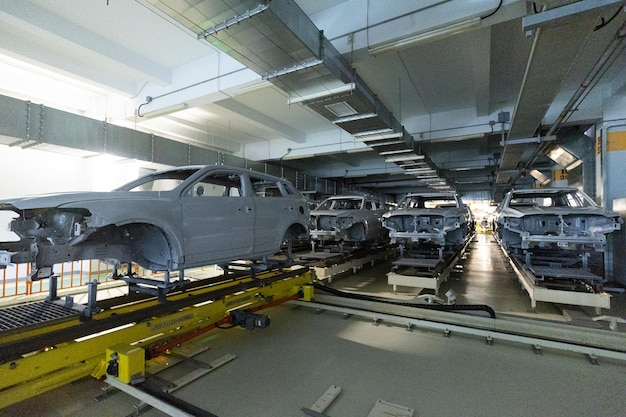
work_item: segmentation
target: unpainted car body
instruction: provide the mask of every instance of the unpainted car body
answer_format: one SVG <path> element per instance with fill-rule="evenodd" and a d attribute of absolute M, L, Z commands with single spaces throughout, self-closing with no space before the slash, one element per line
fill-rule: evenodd
<path fill-rule="evenodd" d="M 260 259 L 278 252 L 283 242 L 306 233 L 309 211 L 305 198 L 292 184 L 283 179 L 239 168 L 223 166 L 186 166 L 153 173 L 110 192 L 93 192 L 49 195 L 0 201 L 0 210 L 13 211 L 15 215 L 9 229 L 19 237 L 18 241 L 0 242 L 0 264 L 34 262 L 41 276 L 49 275 L 53 264 L 83 259 L 109 259 L 116 263 L 134 262 L 150 270 L 167 271 L 240 260 Z"/>
<path fill-rule="evenodd" d="M 310 214 L 309 231 L 312 240 L 322 242 L 346 242 L 350 243 L 381 242 L 387 239 L 387 232 L 382 226 L 381 217 L 387 210 L 383 203 L 373 198 L 361 196 L 337 196 L 328 198 L 318 205 Z"/>
<path fill-rule="evenodd" d="M 399 203 L 397 209 L 390 211 L 383 216 L 383 225 L 388 229 L 391 243 L 398 243 L 407 248 L 414 248 L 422 246 L 432 246 L 450 249 L 457 249 L 465 243 L 475 228 L 472 213 L 455 192 L 429 192 L 427 193 L 410 193 Z"/>
<path fill-rule="evenodd" d="M 496 235 L 503 246 L 510 250 L 523 249 L 538 249 L 543 251 L 553 249 L 562 251 L 587 250 L 604 251 L 606 243 L 606 235 L 620 228 L 623 221 L 617 213 L 611 212 L 599 206 L 583 192 L 573 187 L 561 188 L 514 190 L 510 191 L 496 210 L 494 226 Z"/>

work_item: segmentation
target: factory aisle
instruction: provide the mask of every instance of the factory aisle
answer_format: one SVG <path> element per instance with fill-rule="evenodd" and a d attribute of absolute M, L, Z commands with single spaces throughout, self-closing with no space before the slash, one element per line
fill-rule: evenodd
<path fill-rule="evenodd" d="M 537 302 L 537 307 L 533 311 L 528 293 L 523 289 L 504 254 L 491 233 L 477 233 L 470 245 L 469 249 L 453 271 L 447 281 L 441 284 L 438 295 L 445 300 L 445 293 L 451 289 L 456 293 L 456 304 L 484 304 L 490 306 L 499 314 L 571 324 L 600 329 L 608 329 L 608 322 L 599 322 L 591 320 L 596 314 L 593 308 Z M 334 278 L 329 285 L 335 288 L 351 292 L 356 292 L 369 295 L 407 300 L 411 300 L 422 294 L 433 293 L 433 290 L 399 286 L 395 294 L 385 275 L 391 270 L 391 260 L 361 270 L 354 274 L 347 274 Z M 619 316 L 626 314 L 626 294 L 612 294 L 611 310 L 602 313 Z M 626 324 L 618 324 L 618 330 L 626 332 Z"/>
<path fill-rule="evenodd" d="M 541 354 L 533 353 L 532 346 L 497 340 L 491 346 L 481 337 L 454 333 L 444 338 L 441 332 L 418 329 L 408 331 L 406 327 L 384 322 L 376 324 L 370 319 L 312 308 L 281 305 L 260 312 L 272 316 L 269 328 L 247 331 L 238 327 L 230 330 L 216 329 L 192 342 L 209 348 L 193 359 L 207 363 L 227 355 L 237 355 L 234 360 L 176 392 L 176 396 L 219 417 L 253 417 L 302 416 L 301 407 L 309 407 L 333 385 L 341 387 L 341 394 L 323 414 L 331 416 L 365 417 L 379 399 L 415 410 L 414 417 L 475 416 L 486 417 L 543 415 L 550 416 L 622 416 L 626 406 L 623 385 L 626 363 L 600 357 L 600 366 L 593 366 L 582 354 L 543 349 Z M 513 315 L 572 324 L 561 306 L 541 303 L 532 311 L 529 298 L 521 288 L 497 244 L 489 234 L 478 234 L 458 269 L 440 289 L 440 295 L 453 288 L 459 303 L 489 304 L 500 315 Z M 121 392 L 95 402 L 105 384 L 90 377 L 0 410 L 0 417 L 42 415 L 61 417 L 131 415 L 138 401 Z M 334 279 L 330 285 L 344 290 L 405 300 L 416 299 L 421 289 L 400 287 L 395 295 L 385 276 L 392 266 L 390 260 Z M 174 380 L 194 371 L 194 366 L 173 366 L 158 374 L 159 379 Z M 148 417 L 165 416 L 160 411 L 150 410 L 142 415 Z"/>
<path fill-rule="evenodd" d="M 456 294 L 456 304 L 483 304 L 488 305 L 498 312 L 560 321 L 564 320 L 561 310 L 553 305 L 539 302 L 537 308 L 533 313 L 528 295 L 522 288 L 503 253 L 491 234 L 477 234 L 465 255 L 459 262 L 447 281 L 442 284 L 438 295 L 445 300 L 445 293 L 451 288 Z M 391 271 L 391 260 L 378 264 L 371 268 L 365 268 L 354 274 L 347 274 L 333 279 L 330 285 L 335 288 L 350 292 L 356 292 L 376 296 L 410 300 L 422 294 L 434 292 L 432 290 L 402 286 L 397 286 L 397 292 L 393 294 L 393 288 L 388 283 L 387 272 Z"/>
<path fill-rule="evenodd" d="M 444 338 L 440 332 L 420 330 L 407 331 L 405 327 L 383 322 L 377 326 L 370 320 L 355 316 L 348 318 L 331 311 L 318 312 L 314 308 L 281 306 L 262 311 L 272 317 L 269 328 L 249 331 L 238 328 L 227 330 L 216 329 L 195 342 L 205 345 L 209 349 L 194 358 L 207 363 L 228 354 L 235 354 L 237 358 L 176 392 L 176 396 L 219 417 L 298 417 L 303 415 L 301 407 L 310 407 L 332 384 L 341 387 L 342 393 L 323 414 L 331 416 L 366 417 L 378 399 L 413 409 L 416 417 L 433 417 L 569 416 L 621 416 L 626 408 L 626 398 L 622 395 L 626 363 L 601 359 L 600 366 L 593 366 L 582 355 L 545 349 L 542 355 L 535 354 L 529 346 L 498 341 L 489 346 L 482 338 L 454 334 Z M 93 398 L 101 393 L 102 382 L 89 377 L 0 411 L 0 417 L 40 415 L 62 417 L 130 415 L 138 401 L 121 392 L 97 402 Z M 173 380 L 194 369 L 173 367 L 159 374 L 160 379 Z M 152 417 L 165 415 L 153 410 L 141 415 Z"/>
<path fill-rule="evenodd" d="M 442 287 L 441 294 L 451 288 L 457 295 L 457 304 L 485 304 L 491 306 L 496 312 L 531 317 L 560 321 L 564 320 L 562 312 L 558 307 L 552 304 L 538 302 L 535 312 L 531 307 L 531 302 L 528 294 L 524 291 L 504 254 L 491 234 L 479 233 L 475 237 L 466 256 L 461 261 L 457 270 Z"/>

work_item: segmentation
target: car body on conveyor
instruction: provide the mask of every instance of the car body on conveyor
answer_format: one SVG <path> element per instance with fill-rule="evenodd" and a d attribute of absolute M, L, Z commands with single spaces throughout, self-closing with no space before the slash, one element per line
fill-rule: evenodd
<path fill-rule="evenodd" d="M 496 210 L 494 224 L 495 233 L 502 246 L 512 252 L 531 250 L 543 252 L 554 251 L 594 251 L 601 252 L 605 250 L 607 234 L 620 229 L 623 222 L 620 216 L 599 206 L 588 196 L 576 188 L 568 187 L 566 188 L 553 188 L 518 190 L 513 190 L 508 193 Z"/>
<path fill-rule="evenodd" d="M 455 192 L 425 192 L 423 193 L 410 193 L 399 203 L 397 208 L 386 213 L 383 217 L 383 224 L 389 231 L 389 235 L 392 243 L 400 243 L 404 248 L 438 247 L 455 250 L 463 246 L 474 231 L 474 221 L 470 210 Z"/>
<path fill-rule="evenodd" d="M 185 166 L 152 173 L 109 192 L 70 193 L 0 200 L 0 210 L 14 213 L 9 229 L 17 236 L 14 241 L 0 242 L 0 267 L 13 263 L 35 263 L 33 279 L 46 278 L 53 274 L 53 264 L 84 259 L 104 259 L 116 264 L 133 262 L 153 271 L 171 271 L 206 265 L 227 263 L 234 260 L 256 260 L 277 253 L 285 241 L 307 234 L 309 211 L 305 198 L 288 180 L 240 168 L 214 165 L 216 166 Z"/>
<path fill-rule="evenodd" d="M 310 214 L 309 231 L 311 239 L 322 244 L 333 243 L 342 244 L 346 243 L 359 245 L 365 243 L 380 243 L 387 240 L 387 230 L 382 226 L 381 217 L 387 210 L 386 206 L 379 200 L 364 196 L 335 196 L 322 201 Z"/>

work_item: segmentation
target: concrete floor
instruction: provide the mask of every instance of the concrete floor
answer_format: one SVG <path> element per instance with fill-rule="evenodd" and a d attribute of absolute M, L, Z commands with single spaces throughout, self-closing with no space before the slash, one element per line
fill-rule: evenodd
<path fill-rule="evenodd" d="M 301 407 L 309 407 L 332 385 L 340 386 L 343 392 L 326 411 L 326 415 L 340 417 L 366 417 L 378 399 L 412 408 L 417 416 L 626 416 L 626 363 L 601 358 L 599 367 L 590 364 L 582 355 L 546 350 L 539 356 L 528 346 L 498 341 L 491 347 L 482 338 L 457 335 L 447 338 L 436 332 L 418 330 L 408 331 L 403 327 L 382 323 L 377 326 L 368 320 L 355 317 L 344 319 L 342 315 L 328 311 L 318 314 L 314 309 L 282 305 L 263 312 L 271 316 L 272 324 L 266 329 L 250 331 L 239 329 L 213 331 L 197 342 L 210 348 L 195 358 L 209 363 L 227 354 L 237 354 L 236 359 L 177 392 L 176 396 L 221 417 L 269 417 L 302 416 Z M 454 275 L 442 289 L 453 288 L 457 293 L 458 303 L 487 303 L 498 312 L 572 324 L 571 316 L 563 313 L 564 307 L 541 303 L 532 311 L 529 300 L 516 281 L 489 235 L 479 235 L 466 259 L 462 263 L 464 273 Z M 75 417 L 124 416 L 133 412 L 136 401 L 125 394 L 119 393 L 99 402 L 93 400 L 104 384 L 100 381 L 88 378 L 0 411 L 0 416 L 42 416 Z M 332 285 L 340 288 L 405 298 L 414 298 L 418 291 L 404 286 L 394 295 L 385 280 L 390 264 L 382 263 L 354 274 L 334 279 Z M 188 364 L 170 367 L 159 376 L 172 380 L 189 371 Z M 566 306 L 565 310 L 581 310 L 581 317 L 587 315 L 584 310 Z M 145 416 L 165 415 L 152 409 Z M 621 309 L 622 297 L 614 300 Z"/>

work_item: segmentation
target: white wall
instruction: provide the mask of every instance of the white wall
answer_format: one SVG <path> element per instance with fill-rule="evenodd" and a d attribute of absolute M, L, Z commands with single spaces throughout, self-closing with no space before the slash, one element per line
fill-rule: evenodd
<path fill-rule="evenodd" d="M 137 178 L 141 167 L 147 167 L 153 169 L 162 169 L 166 166 L 105 155 L 87 158 L 31 149 L 23 149 L 0 145 L 0 199 L 61 192 L 88 191 L 109 191 Z"/>
<path fill-rule="evenodd" d="M 82 158 L 67 156 L 49 152 L 45 152 L 32 149 L 24 149 L 5 146 L 0 146 L 0 198 L 4 198 L 64 191 L 83 191 L 90 190 L 92 181 L 90 170 L 85 170 L 85 160 Z"/>

